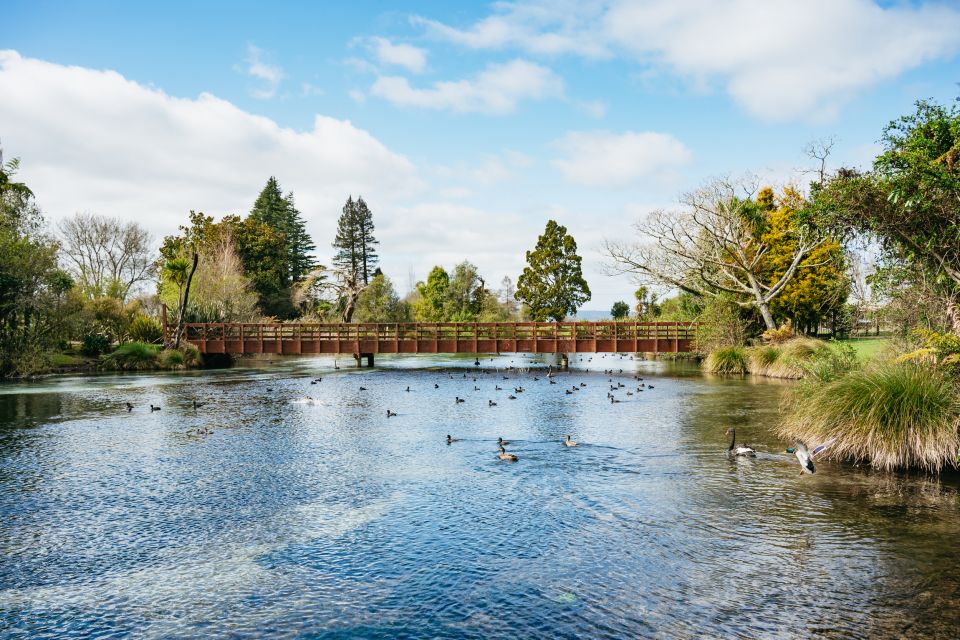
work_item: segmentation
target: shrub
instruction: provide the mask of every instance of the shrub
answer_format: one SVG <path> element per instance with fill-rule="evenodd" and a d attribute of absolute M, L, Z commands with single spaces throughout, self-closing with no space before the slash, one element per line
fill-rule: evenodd
<path fill-rule="evenodd" d="M 146 343 L 158 343 L 162 341 L 163 337 L 162 326 L 160 322 L 153 318 L 142 314 L 135 317 L 131 323 L 127 333 L 132 340 Z"/>
<path fill-rule="evenodd" d="M 181 351 L 174 349 L 166 349 L 160 353 L 160 365 L 165 369 L 181 369 L 185 367 L 185 361 L 183 353 Z"/>
<path fill-rule="evenodd" d="M 762 339 L 769 344 L 780 344 L 792 339 L 794 335 L 792 320 L 788 319 L 779 329 L 768 329 L 762 333 Z"/>
<path fill-rule="evenodd" d="M 866 460 L 879 469 L 911 468 L 938 471 L 945 465 L 956 466 L 959 444 L 957 431 L 958 407 L 953 382 L 948 373 L 938 368 L 907 363 L 874 363 L 870 368 L 852 371 L 823 385 L 803 385 L 795 395 L 786 417 L 778 430 L 781 436 L 813 446 L 835 439 L 825 456 L 858 461 Z"/>
<path fill-rule="evenodd" d="M 710 352 L 705 361 L 704 366 L 707 371 L 711 373 L 728 374 L 745 374 L 748 370 L 747 354 L 745 349 L 741 347 L 723 347 Z"/>
<path fill-rule="evenodd" d="M 152 369 L 157 366 L 159 350 L 159 346 L 138 342 L 128 342 L 119 346 L 111 353 L 104 357 L 103 362 L 104 366 L 111 369 L 128 370 L 139 370 Z"/>
<path fill-rule="evenodd" d="M 180 350 L 184 357 L 184 362 L 187 367 L 196 367 L 202 365 L 202 355 L 197 347 L 189 343 L 181 343 Z"/>
<path fill-rule="evenodd" d="M 110 349 L 111 343 L 110 338 L 103 334 L 95 333 L 91 333 L 83 336 L 82 340 L 81 353 L 87 356 L 98 356 Z"/>

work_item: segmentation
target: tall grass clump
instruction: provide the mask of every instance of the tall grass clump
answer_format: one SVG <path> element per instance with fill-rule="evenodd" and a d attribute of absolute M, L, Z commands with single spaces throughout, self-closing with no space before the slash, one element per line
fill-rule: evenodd
<path fill-rule="evenodd" d="M 185 360 L 184 355 L 181 351 L 174 349 L 166 349 L 160 353 L 159 360 L 160 366 L 165 369 L 169 369 L 173 370 L 185 368 Z"/>
<path fill-rule="evenodd" d="M 154 318 L 141 314 L 133 318 L 127 333 L 132 340 L 145 343 L 158 343 L 163 339 L 162 324 Z"/>
<path fill-rule="evenodd" d="M 822 340 L 805 337 L 795 337 L 773 348 L 779 349 L 779 354 L 775 361 L 771 362 L 763 371 L 752 371 L 754 373 L 771 377 L 789 379 L 799 379 L 805 377 L 812 361 L 830 356 L 830 345 Z"/>
<path fill-rule="evenodd" d="M 755 347 L 749 350 L 749 370 L 752 374 L 767 376 L 771 368 L 779 359 L 781 354 L 781 348 L 774 346 L 768 345 Z"/>
<path fill-rule="evenodd" d="M 130 370 L 143 370 L 156 368 L 158 362 L 159 346 L 138 342 L 128 342 L 119 346 L 111 353 L 103 357 L 102 363 L 107 369 Z"/>
<path fill-rule="evenodd" d="M 709 353 L 704 363 L 704 367 L 709 373 L 724 374 L 744 374 L 748 372 L 748 358 L 746 350 L 742 347 L 731 346 L 729 347 L 722 347 L 714 350 Z"/>
<path fill-rule="evenodd" d="M 943 466 L 956 466 L 959 444 L 957 428 L 960 414 L 953 382 L 949 374 L 939 368 L 908 363 L 878 363 L 864 369 L 856 369 L 825 384 L 805 385 L 797 392 L 778 431 L 785 438 L 812 446 L 836 439 L 825 454 L 832 458 L 866 461 L 878 469 L 915 468 L 938 472 Z"/>

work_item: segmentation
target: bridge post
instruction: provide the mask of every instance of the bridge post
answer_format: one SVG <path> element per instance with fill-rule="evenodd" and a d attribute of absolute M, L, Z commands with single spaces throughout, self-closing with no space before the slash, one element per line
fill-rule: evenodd
<path fill-rule="evenodd" d="M 374 353 L 354 353 L 353 356 L 356 362 L 358 367 L 361 367 L 363 359 L 366 359 L 367 367 L 374 367 Z"/>
<path fill-rule="evenodd" d="M 567 370 L 569 367 L 569 355 L 566 353 L 560 353 L 561 367 L 563 370 Z"/>

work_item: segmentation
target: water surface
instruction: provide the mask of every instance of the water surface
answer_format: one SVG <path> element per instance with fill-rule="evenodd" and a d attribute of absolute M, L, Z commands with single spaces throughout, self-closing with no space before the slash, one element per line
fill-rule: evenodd
<path fill-rule="evenodd" d="M 822 463 L 816 476 L 805 476 L 770 431 L 789 384 L 704 377 L 686 367 L 610 356 L 579 360 L 551 386 L 542 372 L 518 373 L 505 367 L 532 365 L 530 357 L 471 360 L 417 356 L 378 359 L 378 369 L 355 369 L 350 360 L 291 358 L 255 368 L 190 373 L 58 378 L 0 387 L 0 637 L 44 638 L 129 637 L 500 637 L 827 638 L 955 637 L 960 624 L 960 524 L 957 480 L 885 475 L 847 466 Z M 760 452 L 756 459 L 730 460 L 725 453 L 729 425 Z M 519 463 L 496 459 L 496 437 L 508 438 Z M 582 444 L 574 449 L 560 446 L 565 433 Z M 638 392 L 634 374 L 655 387 Z M 212 436 L 192 435 L 197 428 L 213 429 Z M 447 433 L 461 439 L 448 447 Z"/>

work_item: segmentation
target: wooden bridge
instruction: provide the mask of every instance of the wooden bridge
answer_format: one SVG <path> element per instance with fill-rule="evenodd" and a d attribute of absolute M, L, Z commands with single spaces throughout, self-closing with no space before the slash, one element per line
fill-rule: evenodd
<path fill-rule="evenodd" d="M 694 322 L 624 322 L 494 323 L 401 323 L 367 324 L 278 323 L 268 324 L 229 323 L 192 323 L 184 325 L 184 339 L 206 354 L 352 354 L 358 360 L 364 356 L 372 366 L 374 354 L 459 353 L 477 354 L 514 352 L 523 353 L 582 353 L 627 352 L 672 353 L 693 351 L 697 326 Z"/>

